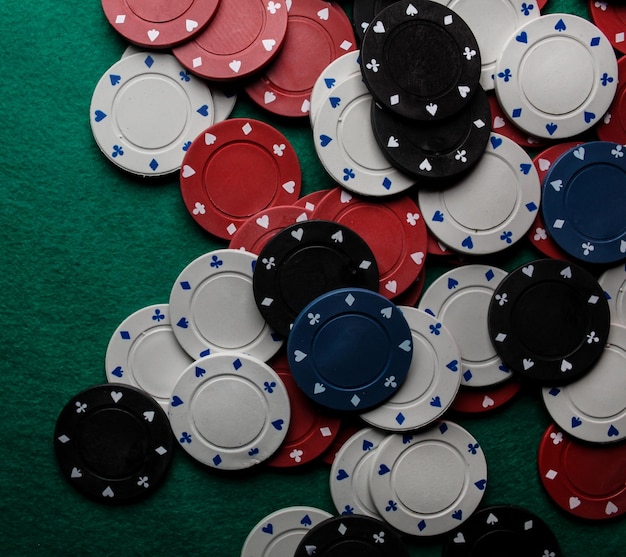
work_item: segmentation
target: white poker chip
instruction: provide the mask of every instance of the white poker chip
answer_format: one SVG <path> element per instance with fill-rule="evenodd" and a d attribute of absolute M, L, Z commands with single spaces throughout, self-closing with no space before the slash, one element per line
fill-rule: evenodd
<path fill-rule="evenodd" d="M 606 271 L 601 275 L 598 281 L 600 285 L 603 289 L 608 302 L 611 316 L 611 322 L 620 324 L 626 326 L 626 264 L 622 264 Z"/>
<path fill-rule="evenodd" d="M 238 352 L 223 352 L 201 358 L 188 367 L 175 385 L 168 409 L 168 414 L 174 435 L 183 449 L 195 459 L 212 468 L 227 470 L 246 469 L 268 459 L 280 446 L 285 438 L 290 422 L 290 406 L 287 391 L 279 376 L 266 364 L 255 358 Z"/>
<path fill-rule="evenodd" d="M 498 356 L 491 342 L 488 330 L 488 310 L 494 292 L 507 273 L 499 268 L 483 265 L 465 265 L 448 271 L 435 280 L 422 295 L 418 308 L 436 317 L 451 333 L 459 348 L 461 357 L 461 384 L 468 387 L 485 387 L 498 384 L 511 378 L 511 372 Z"/>
<path fill-rule="evenodd" d="M 612 323 L 606 345 L 600 358 L 587 374 L 575 381 L 563 386 L 543 388 L 542 392 L 544 404 L 554 421 L 565 431 L 574 437 L 586 441 L 600 443 L 612 443 L 621 441 L 626 438 L 626 371 L 626 327 Z"/>
<path fill-rule="evenodd" d="M 399 531 L 416 536 L 435 536 L 449 531 L 460 525 L 476 510 L 484 495 L 487 483 L 487 463 L 480 445 L 472 435 L 460 426 L 450 421 L 440 421 L 431 428 L 419 433 L 391 434 L 380 446 L 374 458 L 370 479 L 370 488 L 373 501 L 384 520 Z"/>
<path fill-rule="evenodd" d="M 235 106 L 237 99 L 237 94 L 234 90 L 230 91 L 215 83 L 207 84 L 212 97 L 214 110 L 214 124 L 227 119 L 231 114 Z M 129 44 L 123 53 L 121 59 L 123 59 L 135 54 L 140 53 L 150 54 L 151 52 L 144 49 L 136 45 Z"/>
<path fill-rule="evenodd" d="M 117 328 L 110 339 L 105 355 L 105 368 L 107 381 L 113 383 L 121 383 L 137 387 L 150 395 L 166 410 L 175 384 L 184 371 L 193 361 L 176 340 L 172 329 L 168 303 L 142 308 L 126 318 Z"/>
<path fill-rule="evenodd" d="M 181 273 L 174 284 L 169 299 L 173 331 L 182 347 L 195 359 L 220 351 L 236 351 L 246 353 L 267 362 L 281 347 L 284 339 L 273 330 L 262 317 L 255 303 L 252 286 L 252 278 L 257 256 L 241 250 L 224 249 L 211 251 L 191 262 Z"/>
<path fill-rule="evenodd" d="M 504 46 L 496 65 L 495 76 L 495 90 L 500 104 L 513 123 L 528 133 L 542 138 L 555 139 L 569 138 L 585 131 L 598 123 L 609 108 L 616 93 L 618 77 L 617 61 L 611 44 L 601 30 L 587 20 L 571 14 L 560 13 L 546 15 L 526 23 L 515 32 Z"/>
<path fill-rule="evenodd" d="M 540 205 L 541 191 L 539 176 L 528 154 L 512 140 L 498 134 L 492 133 L 483 156 L 469 173 L 451 187 L 443 190 L 419 190 L 418 201 L 427 225 L 433 234 L 443 243 L 456 251 L 475 255 L 495 253 L 504 250 L 523 238 L 533 223 Z"/>
<path fill-rule="evenodd" d="M 315 526 L 332 517 L 330 513 L 313 507 L 301 506 L 294 506 L 278 510 L 268 515 L 261 520 L 252 528 L 245 541 L 241 553 L 241 557 L 282 557 L 293 556 L 302 538 Z"/>
<path fill-rule="evenodd" d="M 361 75 L 360 58 L 360 51 L 356 50 L 345 54 L 336 59 L 327 66 L 318 77 L 311 92 L 310 99 L 310 106 L 309 115 L 311 124 L 313 124 L 322 104 L 332 92 L 335 87 L 349 77 L 356 74 Z"/>
<path fill-rule="evenodd" d="M 481 59 L 481 71 L 480 84 L 484 90 L 492 90 L 494 86 L 494 75 L 496 64 L 503 47 L 516 30 L 527 22 L 540 17 L 540 9 L 536 2 L 528 0 L 435 0 L 436 2 L 444 5 L 456 12 L 467 24 L 473 33 L 479 46 Z"/>
<path fill-rule="evenodd" d="M 374 455 L 387 436 L 384 432 L 371 428 L 364 428 L 354 434 L 345 442 L 337 453 L 331 467 L 330 478 L 330 489 L 332 500 L 339 514 L 344 515 L 358 514 L 380 519 L 381 517 L 374 504 L 370 492 L 370 479 Z"/>
<path fill-rule="evenodd" d="M 320 106 L 313 125 L 314 142 L 317 154 L 326 171 L 336 182 L 349 191 L 359 194 L 378 197 L 388 196 L 407 190 L 415 183 L 415 179 L 405 175 L 391 165 L 385 157 L 375 138 L 371 127 L 370 116 L 373 99 L 364 83 L 360 74 L 353 74 L 337 85 Z"/>
<path fill-rule="evenodd" d="M 155 53 L 140 53 L 122 59 L 109 68 L 96 85 L 91 101 L 90 120 L 93 135 L 100 149 L 111 162 L 126 171 L 141 176 L 162 176 L 179 170 L 188 145 L 205 129 L 214 123 L 214 107 L 211 93 L 206 84 L 183 68 L 172 55 Z"/>
<path fill-rule="evenodd" d="M 413 307 L 399 306 L 411 330 L 413 341 L 413 356 L 411 366 L 405 382 L 397 392 L 380 406 L 361 415 L 362 419 L 371 425 L 382 429 L 396 431 L 407 431 L 424 427 L 443 415 L 455 399 L 461 382 L 462 367 L 460 351 L 452 335 L 442 323 L 428 313 Z"/>

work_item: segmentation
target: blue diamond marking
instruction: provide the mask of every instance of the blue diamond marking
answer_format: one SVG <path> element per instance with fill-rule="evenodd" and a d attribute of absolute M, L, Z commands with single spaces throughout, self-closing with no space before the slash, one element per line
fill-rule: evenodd
<path fill-rule="evenodd" d="M 492 269 L 490 269 L 486 272 L 485 276 L 488 281 L 494 280 L 493 279 L 495 275 Z"/>
<path fill-rule="evenodd" d="M 445 434 L 448 430 L 448 426 L 445 422 L 440 424 L 439 429 L 441 434 Z"/>
<path fill-rule="evenodd" d="M 158 162 L 154 159 L 153 158 L 149 164 L 150 168 L 155 172 L 159 165 Z"/>
<path fill-rule="evenodd" d="M 601 40 L 599 36 L 597 37 L 593 37 L 590 42 L 590 46 L 594 47 L 599 45 Z"/>
<path fill-rule="evenodd" d="M 463 374 L 463 379 L 467 382 L 468 382 L 472 379 L 473 375 L 472 376 L 471 370 L 467 369 Z"/>
<path fill-rule="evenodd" d="M 219 454 L 212 459 L 212 461 L 215 466 L 219 466 L 222 462 L 222 460 Z"/>
<path fill-rule="evenodd" d="M 426 522 L 423 520 L 421 520 L 417 525 L 417 527 L 420 532 L 424 530 L 426 527 Z"/>
<path fill-rule="evenodd" d="M 276 333 L 272 333 L 271 336 L 272 340 L 275 342 L 281 342 L 283 341 L 283 337 Z"/>
<path fill-rule="evenodd" d="M 190 290 L 191 288 L 190 282 L 184 281 L 180 283 L 182 289 L 185 290 Z"/>
<path fill-rule="evenodd" d="M 405 420 L 405 416 L 401 413 L 397 413 L 399 414 L 396 417 L 396 422 L 400 425 L 402 425 L 403 424 Z"/>
<path fill-rule="evenodd" d="M 129 332 L 127 331 L 121 331 L 120 334 L 121 338 L 125 340 L 127 340 L 131 339 L 131 336 Z"/>
<path fill-rule="evenodd" d="M 556 388 L 551 388 L 549 392 L 550 395 L 554 397 L 555 396 L 556 396 L 561 392 L 560 389 Z"/>
<path fill-rule="evenodd" d="M 151 68 L 154 63 L 154 60 L 149 54 L 144 61 L 145 65 L 149 68 Z"/>
<path fill-rule="evenodd" d="M 537 206 L 534 202 L 531 202 L 527 204 L 526 203 L 526 207 L 529 212 L 533 212 L 537 211 L 538 207 Z"/>
<path fill-rule="evenodd" d="M 239 358 L 233 361 L 233 366 L 235 370 L 239 370 L 242 366 L 242 363 L 240 359 Z"/>
<path fill-rule="evenodd" d="M 204 357 L 209 355 L 211 354 L 211 350 L 208 348 L 199 353 L 200 358 L 201 357 Z"/>
<path fill-rule="evenodd" d="M 522 113 L 522 109 L 521 108 L 517 108 L 512 111 L 512 117 L 514 118 L 518 118 L 520 117 Z"/>
<path fill-rule="evenodd" d="M 387 177 L 385 177 L 382 183 L 382 185 L 386 190 L 390 190 L 390 189 L 392 185 L 392 181 Z"/>

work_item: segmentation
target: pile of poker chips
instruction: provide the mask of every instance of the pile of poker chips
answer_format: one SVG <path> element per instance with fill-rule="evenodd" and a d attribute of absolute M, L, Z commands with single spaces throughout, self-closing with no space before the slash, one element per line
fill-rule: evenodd
<path fill-rule="evenodd" d="M 607 429 L 607 431 L 604 435 L 609 435 L 609 431 L 613 434 L 609 436 L 611 437 L 618 437 L 619 435 L 619 424 L 615 425 L 616 424 L 610 424 Z M 602 344 L 599 337 L 597 337 L 597 331 L 589 331 L 585 331 L 586 337 L 592 332 L 594 333 L 594 335 L 592 341 L 588 343 L 591 347 Z M 615 514 L 620 511 L 617 511 L 613 510 L 613 506 L 617 508 L 615 504 L 611 501 L 606 502 L 606 510 L 611 511 L 613 512 L 607 512 L 604 514 L 611 515 Z M 599 161 L 598 159 L 599 154 L 594 158 L 593 162 L 597 164 L 599 162 L 602 164 L 607 164 L 606 160 L 603 159 Z M 562 278 L 566 279 L 569 278 L 562 275 L 562 274 L 566 269 L 571 267 L 561 267 L 559 271 L 559 273 L 562 277 Z M 502 299 L 502 295 L 507 293 L 505 292 L 499 292 L 499 291 L 494 294 L 493 300 L 497 300 L 495 296 L 500 296 L 500 299 Z M 437 322 L 433 323 L 430 324 L 439 331 L 444 330 L 443 327 L 446 324 L 444 323 L 442 327 L 437 327 Z M 522 275 L 527 276 L 527 273 L 524 273 L 524 269 L 529 269 L 529 264 L 522 269 L 518 273 L 518 275 Z M 613 151 L 617 150 L 619 152 L 620 150 L 617 145 L 611 145 L 608 151 Z M 587 147 L 590 151 L 591 153 L 591 150 L 596 148 L 600 149 L 602 147 L 600 146 L 592 145 L 588 145 Z M 252 216 L 256 219 L 255 220 L 263 217 L 263 216 L 262 212 L 259 212 Z M 195 375 L 197 379 L 201 379 L 205 377 L 205 375 L 200 374 L 199 376 L 197 371 L 194 371 L 194 375 Z M 157 313 L 156 314 L 156 309 L 155 312 L 152 318 L 156 317 L 158 318 L 154 321 L 160 321 L 157 316 L 165 314 L 163 312 Z M 624 343 L 620 344 L 621 340 L 615 340 L 617 341 L 613 341 L 614 345 L 619 347 L 624 345 L 622 344 Z M 521 366 L 520 370 L 524 368 L 524 363 L 523 363 L 525 360 L 529 360 L 529 358 L 522 358 L 522 368 Z M 572 154 L 572 157 L 576 158 L 577 160 L 581 160 L 581 158 L 575 154 Z M 499 300 L 498 299 L 497 303 L 492 301 L 492 304 L 500 306 Z M 591 250 L 587 249 L 588 253 L 592 253 L 596 250 L 595 249 Z M 491 135 L 491 139 L 495 138 L 496 140 L 501 138 Z M 113 394 L 110 395 L 116 404 L 118 402 L 113 399 L 115 398 Z M 584 259 L 578 255 L 574 255 L 574 257 L 579 257 L 577 258 L 585 260 Z M 77 404 L 78 400 L 77 402 L 72 404 L 74 404 L 78 409 L 79 405 Z M 115 396 L 119 395 L 119 391 L 112 391 L 117 394 Z M 506 364 L 513 366 L 508 360 Z M 497 346 L 496 342 L 493 343 L 494 348 Z M 206 141 L 206 134 L 204 134 L 205 139 L 205 143 L 208 145 Z M 211 258 L 217 255 L 215 254 L 211 254 Z M 615 294 L 614 298 L 618 298 L 618 294 Z M 270 383 L 270 385 L 274 378 L 272 376 Z M 552 391 L 555 389 L 551 387 L 549 390 Z M 538 262 L 537 263 L 538 268 L 541 264 Z M 546 288 L 551 289 L 551 285 Z M 221 312 L 219 311 L 215 313 L 221 314 Z M 617 435 L 616 433 L 615 435 L 614 431 L 618 431 Z M 553 435 L 552 437 L 551 435 L 550 439 L 554 439 Z M 572 508 L 571 503 L 570 506 L 570 510 L 572 510 Z M 197 207 L 194 203 L 194 208 L 198 208 Z M 490 251 L 486 251 L 485 253 L 490 253 Z M 560 363 L 561 367 L 563 366 L 563 363 Z M 573 508 L 578 508 L 578 505 L 577 505 Z M 617 159 L 618 158 L 613 155 L 612 156 Z M 616 328 L 612 327 L 612 331 Z M 595 338 L 599 338 L 596 342 Z M 452 281 L 456 280 L 453 277 Z M 568 360 L 567 361 L 568 363 L 572 363 Z M 516 373 L 519 370 L 515 369 Z M 568 369 L 564 370 L 567 371 L 571 371 Z M 82 409 L 82 402 L 80 406 Z M 207 132 L 211 134 L 211 131 Z M 578 151 L 579 154 L 582 151 Z M 526 163 L 520 163 L 521 164 L 519 165 L 524 164 Z M 621 199 L 617 200 L 621 202 Z M 449 280 L 447 284 L 450 284 Z M 385 293 L 382 290 L 381 293 Z M 441 318 L 441 321 L 443 321 L 443 318 Z M 546 395 L 544 393 L 544 399 Z M 619 402 L 619 396 L 618 398 L 618 404 Z M 592 419 L 595 416 L 591 416 Z M 74 469 L 72 469 L 72 472 L 74 472 Z M 79 472 L 83 472 L 80 469 Z M 619 188 L 618 191 L 617 189 L 619 196 Z M 435 313 L 433 312 L 431 310 L 431 313 Z M 541 263 L 542 266 L 544 264 L 542 263 Z M 549 395 L 552 396 L 556 396 L 554 395 Z M 386 511 L 389 512 L 393 512 L 391 511 Z M 216 134 L 212 134 L 210 135 L 214 135 Z M 490 314 L 491 316 L 491 312 L 490 310 Z M 195 366 L 196 368 L 199 366 Z M 181 444 L 183 443 L 181 440 Z M 597 518 L 597 515 L 596 517 L 593 518 Z M 195 354 L 194 357 L 196 357 Z M 593 410 L 590 411 L 593 412 Z M 574 421 L 571 422 L 574 423 Z M 608 504 L 611 503 L 611 505 Z M 619 202 L 618 205 L 619 207 Z M 297 227 L 296 230 L 298 229 Z M 619 241 L 618 244 L 619 246 Z M 610 261 L 613 262 L 615 261 Z M 494 287 L 496 286 L 495 284 Z M 565 389 L 560 389 L 563 390 Z M 441 422 L 444 423 L 446 422 Z"/>

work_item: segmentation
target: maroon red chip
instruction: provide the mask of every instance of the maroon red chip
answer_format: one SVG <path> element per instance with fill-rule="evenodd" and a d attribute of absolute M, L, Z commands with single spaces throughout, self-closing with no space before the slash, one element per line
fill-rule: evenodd
<path fill-rule="evenodd" d="M 470 414 L 477 414 L 486 413 L 497 409 L 503 406 L 509 402 L 520 392 L 522 384 L 518 380 L 512 379 L 493 387 L 481 388 L 461 387 L 451 407 L 453 411 Z"/>

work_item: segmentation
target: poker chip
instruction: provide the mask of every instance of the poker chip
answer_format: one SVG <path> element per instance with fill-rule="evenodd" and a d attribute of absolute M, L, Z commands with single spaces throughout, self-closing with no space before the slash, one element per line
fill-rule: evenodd
<path fill-rule="evenodd" d="M 309 115 L 311 124 L 313 124 L 321 106 L 336 86 L 352 75 L 361 75 L 360 62 L 360 51 L 356 50 L 344 54 L 330 63 L 322 72 L 316 80 L 310 95 L 310 108 Z"/>
<path fill-rule="evenodd" d="M 394 197 L 393 199 L 374 202 L 362 197 L 356 197 L 344 190 L 335 187 L 317 206 L 312 218 L 337 222 L 349 228 L 359 235 L 370 247 L 376 259 L 379 273 L 379 292 L 388 298 L 392 298 L 402 293 L 414 283 L 422 271 L 426 255 L 427 232 L 422 216 L 416 204 L 409 197 Z"/>
<path fill-rule="evenodd" d="M 93 135 L 98 146 L 108 160 L 123 170 L 139 176 L 161 176 L 177 171 L 181 166 L 186 147 L 203 130 L 214 123 L 213 102 L 210 91 L 201 81 L 190 75 L 170 54 L 142 53 L 117 61 L 100 79 L 93 93 L 90 109 L 90 122 Z"/>
<path fill-rule="evenodd" d="M 501 251 L 514 244 L 524 236 L 532 224 L 539 207 L 541 194 L 539 178 L 530 158 L 523 149 L 506 137 L 492 133 L 483 156 L 470 172 L 451 187 L 441 191 L 421 189 L 418 193 L 418 202 L 428 227 L 439 240 L 456 251 L 469 254 L 487 254 Z"/>
<path fill-rule="evenodd" d="M 243 223 L 233 235 L 229 244 L 229 249 L 243 249 L 251 253 L 258 254 L 271 238 L 278 232 L 284 228 L 293 224 L 304 221 L 309 219 L 310 212 L 299 207 L 293 206 L 276 206 L 268 209 L 252 217 Z"/>
<path fill-rule="evenodd" d="M 245 87 L 246 92 L 252 101 L 272 113 L 287 117 L 306 117 L 310 109 L 310 98 L 313 87 L 318 77 L 331 62 L 346 53 L 355 50 L 355 39 L 350 22 L 342 9 L 334 4 L 320 0 L 309 0 L 305 2 L 290 2 L 287 35 L 282 49 L 271 65 L 259 76 Z"/>
<path fill-rule="evenodd" d="M 611 324 L 607 342 L 601 356 L 585 376 L 565 386 L 551 387 L 544 387 L 542 391 L 544 404 L 553 420 L 567 433 L 581 440 L 600 443 L 617 442 L 626 438 L 626 401 L 623 396 L 626 385 L 624 374 L 626 367 L 626 327 L 615 324 Z"/>
<path fill-rule="evenodd" d="M 241 557 L 282 557 L 294 555 L 300 541 L 311 529 L 326 520 L 333 517 L 330 513 L 313 507 L 299 506 L 293 506 L 278 510 L 265 517 L 254 526 L 245 540 L 241 553 Z"/>
<path fill-rule="evenodd" d="M 451 406 L 451 410 L 461 413 L 470 414 L 480 414 L 490 412 L 498 409 L 511 401 L 520 391 L 522 386 L 521 382 L 514 378 L 510 380 L 492 387 L 475 388 L 461 387 Z"/>
<path fill-rule="evenodd" d="M 229 119 L 207 129 L 195 139 L 186 152 L 181 171 L 180 184 L 183 201 L 192 218 L 205 230 L 222 239 L 230 239 L 242 224 L 251 217 L 273 206 L 290 205 L 298 198 L 301 186 L 301 172 L 297 154 L 287 139 L 278 130 L 261 121 L 249 119 Z"/>
<path fill-rule="evenodd" d="M 495 349 L 504 362 L 521 375 L 534 381 L 550 384 L 561 384 L 574 381 L 588 372 L 601 355 L 608 336 L 610 319 L 608 306 L 602 290 L 593 276 L 581 267 L 572 263 L 546 259 L 533 261 L 515 269 L 497 286 L 489 307 L 488 322 L 489 335 Z"/>
<path fill-rule="evenodd" d="M 626 144 L 626 56 L 622 56 L 618 61 L 618 80 L 617 90 L 613 102 L 602 119 L 595 128 L 598 138 L 603 141 L 609 141 L 622 144 Z"/>
<path fill-rule="evenodd" d="M 297 207 L 301 207 L 312 213 L 313 213 L 317 205 L 331 190 L 329 189 L 322 189 L 310 193 L 302 197 L 292 204 Z"/>
<path fill-rule="evenodd" d="M 530 241 L 542 254 L 555 259 L 570 260 L 570 256 L 561 249 L 548 234 L 548 231 L 542 216 L 541 211 L 538 211 L 533 224 L 527 234 Z M 583 143 L 575 141 L 571 142 L 559 143 L 549 147 L 540 153 L 533 159 L 533 163 L 538 173 L 542 189 L 545 184 L 545 178 L 552 165 L 558 158 L 569 150 L 577 147 Z"/>
<path fill-rule="evenodd" d="M 393 165 L 409 175 L 426 179 L 449 178 L 465 173 L 474 166 L 484 153 L 490 134 L 490 110 L 486 94 L 479 88 L 465 107 L 449 118 L 420 123 L 397 116 L 376 104 L 372 104 L 371 117 L 371 124 L 375 138 L 383 153 Z"/>
<path fill-rule="evenodd" d="M 193 360 L 183 349 L 173 333 L 168 303 L 142 308 L 126 318 L 117 328 L 111 337 L 106 350 L 105 365 L 107 381 L 113 383 L 122 383 L 136 387 L 151 395 L 166 411 L 173 388 L 179 377 Z"/>
<path fill-rule="evenodd" d="M 462 527 L 447 536 L 442 554 L 443 557 L 469 557 L 475 555 L 490 556 L 499 554 L 505 549 L 507 554 L 517 557 L 524 557 L 533 555 L 549 557 L 561 557 L 561 552 L 556 537 L 548 525 L 538 516 L 523 508 L 511 505 L 497 505 L 481 509 L 469 518 Z"/>
<path fill-rule="evenodd" d="M 207 79 L 218 80 L 227 80 L 240 79 L 257 72 L 277 56 L 286 38 L 288 17 L 286 3 L 276 2 L 268 3 L 264 0 L 220 0 L 218 9 L 210 25 L 193 39 L 173 49 L 173 53 L 183 66 L 192 72 Z"/>
<path fill-rule="evenodd" d="M 276 372 L 283 382 L 289 396 L 291 412 L 291 421 L 284 442 L 268 461 L 268 466 L 279 468 L 292 467 L 307 464 L 322 455 L 330 446 L 339 432 L 341 421 L 339 417 L 323 413 L 316 407 L 310 401 L 298 387 L 290 371 L 288 361 L 285 355 L 282 355 L 271 362 L 272 369 Z"/>
<path fill-rule="evenodd" d="M 288 339 L 288 353 L 290 369 L 299 387 L 313 400 L 323 406 L 337 410 L 362 412 L 380 404 L 394 394 L 400 387 L 408 374 L 413 352 L 411 331 L 401 311 L 391 302 L 382 296 L 369 290 L 356 288 L 343 288 L 321 295 L 304 308 L 295 321 Z"/>
<path fill-rule="evenodd" d="M 397 392 L 380 406 L 361 415 L 362 419 L 369 424 L 382 429 L 396 431 L 408 431 L 421 428 L 440 418 L 452 404 L 458 392 L 461 380 L 461 358 L 459 349 L 450 332 L 435 318 L 423 311 L 410 307 L 399 307 L 411 329 L 413 348 L 413 358 L 406 380 Z"/>
<path fill-rule="evenodd" d="M 139 389 L 127 385 L 111 383 L 92 387 L 77 394 L 67 403 L 58 416 L 54 434 L 55 453 L 62 474 L 74 488 L 84 495 L 102 503 L 117 504 L 135 502 L 152 494 L 161 484 L 169 467 L 173 453 L 173 440 L 167 416 L 156 401 Z"/>
<path fill-rule="evenodd" d="M 170 402 L 168 414 L 173 432 L 181 447 L 193 458 L 209 467 L 224 470 L 236 470 L 245 469 L 267 460 L 280 446 L 284 440 L 290 423 L 290 407 L 288 394 L 280 378 L 268 365 L 253 357 L 237 352 L 222 352 L 199 359 L 187 368 L 175 386 Z"/>
<path fill-rule="evenodd" d="M 398 0 L 355 0 L 353 4 L 353 13 L 352 17 L 355 31 L 355 34 L 360 41 L 362 41 L 366 31 L 373 19 L 384 9 L 397 1 Z"/>
<path fill-rule="evenodd" d="M 540 16 L 540 12 L 537 2 L 525 0 L 434 0 L 446 6 L 458 14 L 468 25 L 475 37 L 480 51 L 481 65 L 480 84 L 484 90 L 492 90 L 494 86 L 494 75 L 497 61 L 505 44 L 510 36 L 514 35 L 517 29 L 529 21 L 534 20 Z"/>
<path fill-rule="evenodd" d="M 332 465 L 339 451 L 351 436 L 358 432 L 362 427 L 360 422 L 354 422 L 344 419 L 342 419 L 341 425 L 338 433 L 330 447 L 325 452 L 321 457 L 321 461 L 328 465 Z"/>
<path fill-rule="evenodd" d="M 336 509 L 342 515 L 363 515 L 375 518 L 380 518 L 380 514 L 373 503 L 370 491 L 370 481 L 373 459 L 380 445 L 386 438 L 388 434 L 373 428 L 363 428 L 354 432 L 344 443 L 337 452 L 331 467 L 329 484 L 331 496 Z"/>
<path fill-rule="evenodd" d="M 622 265 L 609 269 L 602 274 L 599 279 L 599 283 L 604 291 L 609 307 L 612 323 L 617 323 L 626 326 L 626 265 Z"/>
<path fill-rule="evenodd" d="M 542 214 L 552 239 L 569 255 L 585 262 L 612 264 L 626 259 L 626 220 L 623 215 L 626 204 L 626 164 L 624 147 L 620 144 L 598 141 L 585 143 L 561 156 L 551 167 L 546 177 L 542 197 Z"/>
<path fill-rule="evenodd" d="M 283 339 L 272 330 L 257 309 L 252 290 L 253 273 L 257 260 L 256 255 L 242 251 L 226 249 L 212 251 L 194 260 L 180 273 L 171 290 L 169 305 L 172 329 L 178 341 L 191 357 L 195 359 L 220 351 L 237 351 L 247 353 L 266 362 L 282 347 Z"/>
<path fill-rule="evenodd" d="M 129 0 L 102 0 L 102 8 L 107 19 L 113 28 L 130 42 L 149 48 L 164 48 L 188 41 L 202 31 L 214 16 L 220 2 L 219 0 L 189 0 L 181 4 L 161 3 L 156 3 L 146 0 L 133 1 Z"/>
<path fill-rule="evenodd" d="M 468 519 L 479 505 L 487 485 L 487 466 L 484 453 L 476 439 L 462 427 L 450 421 L 441 421 L 425 431 L 390 435 L 380 446 L 374 458 L 370 479 L 370 488 L 373 502 L 385 521 L 401 532 L 417 536 L 434 536 L 450 531 Z"/>
<path fill-rule="evenodd" d="M 336 86 L 318 110 L 313 127 L 314 143 L 317 155 L 328 174 L 339 184 L 354 193 L 377 197 L 383 197 L 406 191 L 415 183 L 415 179 L 403 174 L 387 160 L 373 135 L 369 116 L 372 104 L 372 98 L 364 84 L 360 74 L 354 74 Z"/>
<path fill-rule="evenodd" d="M 571 14 L 560 13 L 546 15 L 528 22 L 518 29 L 504 46 L 496 65 L 495 90 L 503 110 L 516 125 L 528 133 L 539 137 L 555 139 L 568 138 L 586 131 L 600 120 L 609 107 L 615 94 L 617 83 L 617 63 L 611 45 L 603 33 L 589 21 Z"/>
<path fill-rule="evenodd" d="M 498 384 L 510 379 L 511 375 L 509 369 L 498 356 L 491 343 L 487 327 L 488 310 L 493 294 L 506 275 L 505 271 L 492 266 L 478 265 L 465 265 L 448 271 L 435 280 L 424 293 L 419 303 L 418 308 L 432 315 L 449 330 L 458 346 L 461 357 L 461 384 L 470 387 L 484 387 Z"/>
<path fill-rule="evenodd" d="M 360 516 L 344 516 L 328 519 L 311 530 L 301 541 L 293 557 L 308 557 L 312 555 L 320 557 L 363 555 L 374 557 L 408 557 L 409 553 L 399 536 L 385 523 L 370 517 Z"/>
<path fill-rule="evenodd" d="M 476 38 L 461 16 L 443 5 L 423 0 L 401 0 L 384 9 L 370 24 L 361 44 L 361 62 L 364 81 L 377 102 L 394 113 L 413 120 L 428 120 L 445 118 L 454 114 L 469 103 L 478 87 L 481 70 L 481 56 Z"/>
<path fill-rule="evenodd" d="M 565 511 L 577 517 L 594 520 L 614 519 L 626 513 L 626 443 L 607 445 L 582 443 L 571 437 L 554 425 L 549 425 L 540 442 L 538 453 L 538 465 L 539 477 L 550 499 Z"/>
<path fill-rule="evenodd" d="M 491 130 L 512 140 L 519 145 L 523 147 L 536 148 L 543 146 L 547 144 L 547 140 L 530 135 L 514 125 L 505 114 L 500 106 L 495 93 L 487 94 L 491 116 Z"/>
<path fill-rule="evenodd" d="M 607 37 L 614 49 L 622 53 L 626 53 L 626 8 L 623 4 L 607 1 L 599 2 L 595 0 L 589 0 L 589 11 L 592 20 L 595 24 Z"/>
<path fill-rule="evenodd" d="M 423 291 L 425 284 L 426 273 L 423 266 L 422 270 L 417 278 L 405 291 L 398 295 L 393 297 L 392 300 L 397 306 L 406 306 L 415 307 Z"/>
<path fill-rule="evenodd" d="M 282 230 L 268 242 L 259 255 L 260 264 L 256 266 L 253 278 L 254 297 L 261 314 L 270 325 L 286 338 L 294 321 L 303 308 L 320 295 L 336 289 L 353 286 L 378 291 L 379 274 L 374 254 L 362 238 L 345 226 L 327 221 L 315 220 L 293 225 Z"/>

